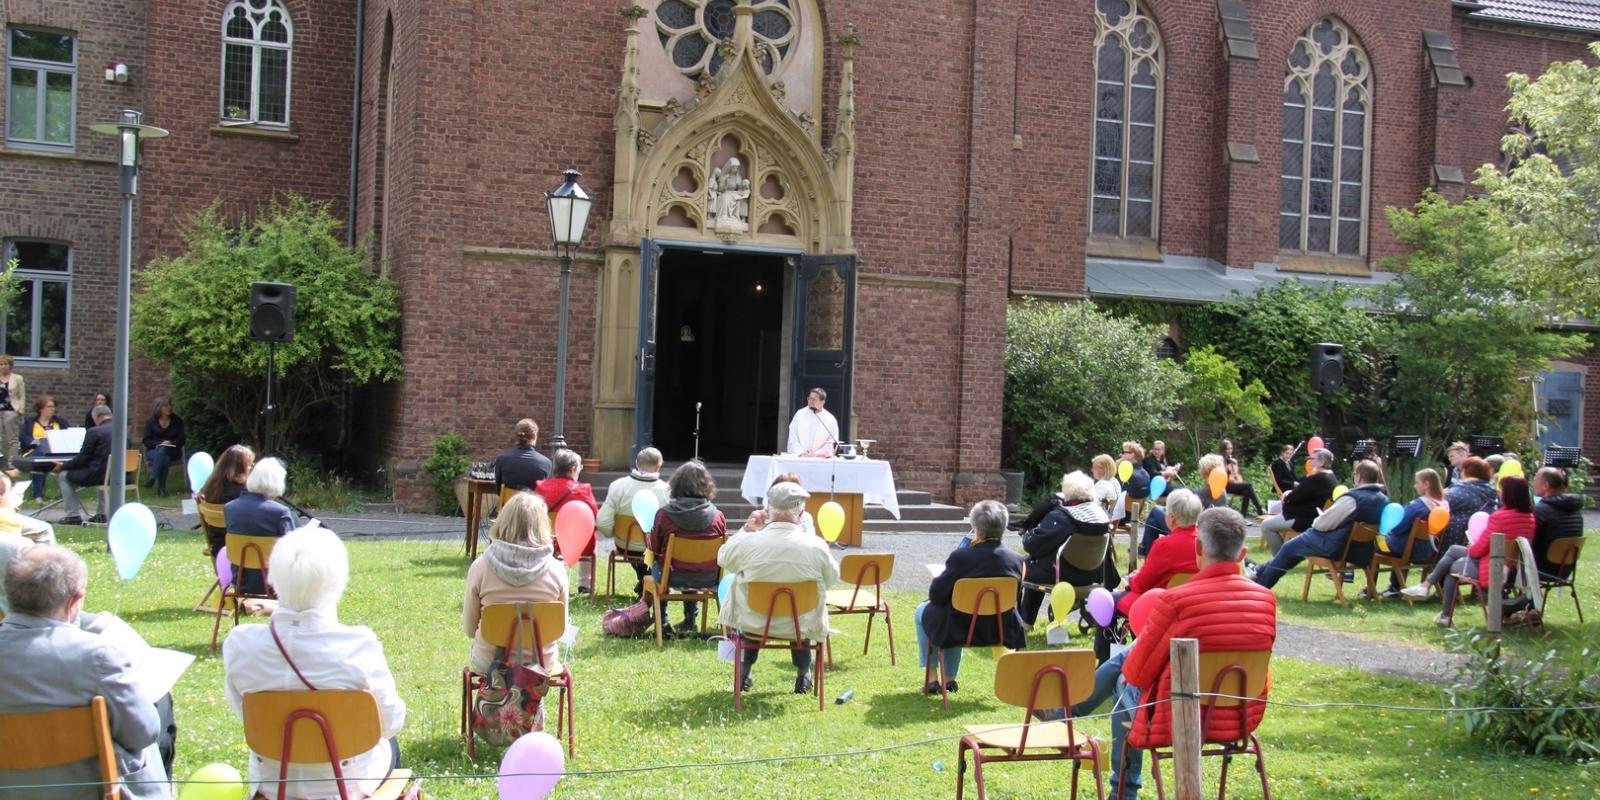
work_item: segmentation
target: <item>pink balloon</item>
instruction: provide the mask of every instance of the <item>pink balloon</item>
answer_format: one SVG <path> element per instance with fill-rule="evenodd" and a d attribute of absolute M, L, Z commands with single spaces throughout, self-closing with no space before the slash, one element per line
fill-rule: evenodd
<path fill-rule="evenodd" d="M 233 583 L 232 567 L 225 549 L 218 552 L 215 559 L 216 574 L 221 585 L 227 586 Z"/>
<path fill-rule="evenodd" d="M 1115 601 L 1113 595 L 1103 587 L 1096 587 L 1089 595 L 1086 601 L 1086 607 L 1089 613 L 1099 627 L 1109 627 L 1114 617 L 1115 611 Z"/>
<path fill-rule="evenodd" d="M 1314 436 L 1309 439 L 1307 444 L 1308 450 L 1308 455 L 1319 449 L 1325 449 L 1325 443 L 1321 436 Z"/>
<path fill-rule="evenodd" d="M 1470 516 L 1468 521 L 1467 530 L 1469 542 L 1475 543 L 1483 534 L 1487 527 L 1489 522 L 1490 516 L 1487 512 L 1479 511 Z"/>
<path fill-rule="evenodd" d="M 540 731 L 525 734 L 512 743 L 502 758 L 497 785 L 501 800 L 539 800 L 547 796 L 564 774 L 564 755 L 560 742 L 548 733 Z"/>
<path fill-rule="evenodd" d="M 555 523 L 555 534 L 563 562 L 570 566 L 576 566 L 595 535 L 595 519 L 593 510 L 585 503 L 578 500 L 564 504 L 557 513 Z"/>
<path fill-rule="evenodd" d="M 1142 594 L 1128 611 L 1129 626 L 1135 636 L 1141 635 L 1149 616 L 1153 609 L 1155 598 L 1168 591 L 1163 588 L 1156 588 Z"/>

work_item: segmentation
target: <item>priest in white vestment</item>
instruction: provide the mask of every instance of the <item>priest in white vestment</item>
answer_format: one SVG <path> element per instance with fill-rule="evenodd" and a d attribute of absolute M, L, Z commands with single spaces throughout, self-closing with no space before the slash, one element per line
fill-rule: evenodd
<path fill-rule="evenodd" d="M 840 440 L 838 423 L 830 412 L 825 410 L 826 394 L 822 388 L 814 388 L 808 395 L 807 406 L 796 412 L 789 425 L 787 452 L 809 457 L 832 457 L 834 453 L 834 444 Z"/>

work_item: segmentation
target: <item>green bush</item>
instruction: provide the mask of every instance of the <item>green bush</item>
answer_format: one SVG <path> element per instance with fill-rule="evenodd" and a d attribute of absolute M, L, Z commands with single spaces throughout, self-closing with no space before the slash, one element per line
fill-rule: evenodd
<path fill-rule="evenodd" d="M 434 440 L 432 454 L 423 462 L 421 469 L 429 478 L 436 492 L 436 506 L 439 513 L 448 515 L 456 512 L 458 505 L 454 490 L 454 482 L 469 470 L 471 463 L 467 455 L 469 448 L 468 442 L 463 435 L 452 429 Z"/>
<path fill-rule="evenodd" d="M 303 507 L 313 509 L 352 512 L 359 510 L 359 499 L 350 481 L 341 475 L 323 471 L 313 457 L 297 456 L 289 459 L 288 472 L 294 502 Z"/>
<path fill-rule="evenodd" d="M 1271 428 L 1271 416 L 1264 403 L 1269 394 L 1260 379 L 1244 380 L 1238 366 L 1208 345 L 1188 353 L 1182 366 L 1189 380 L 1179 402 L 1178 415 L 1193 451 L 1195 464 L 1204 453 L 1220 452 L 1220 438 L 1231 438 L 1237 450 L 1246 443 L 1254 442 Z"/>
<path fill-rule="evenodd" d="M 1466 657 L 1458 666 L 1454 683 L 1445 690 L 1453 707 L 1465 709 L 1481 708 L 1520 709 L 1515 711 L 1461 711 L 1458 716 L 1468 732 L 1500 750 L 1516 750 L 1568 760 L 1592 760 L 1600 757 L 1600 688 L 1593 677 L 1600 672 L 1600 652 L 1567 633 L 1565 646 L 1549 650 L 1541 659 L 1526 661 L 1505 658 L 1499 642 L 1477 629 L 1456 629 L 1447 636 L 1450 650 Z"/>
<path fill-rule="evenodd" d="M 1027 472 L 1030 485 L 1047 484 L 1067 468 L 1086 469 L 1094 454 L 1113 451 L 1123 439 L 1142 439 L 1171 427 L 1171 414 L 1186 379 L 1178 365 L 1153 355 L 1165 332 L 1156 327 L 1110 315 L 1091 302 L 1047 303 L 1028 300 L 1008 310 L 1004 398 L 1006 463 Z"/>

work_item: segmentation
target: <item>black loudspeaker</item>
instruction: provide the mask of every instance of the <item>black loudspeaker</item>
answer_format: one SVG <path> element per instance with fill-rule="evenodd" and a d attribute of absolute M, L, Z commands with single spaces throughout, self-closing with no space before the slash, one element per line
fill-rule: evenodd
<path fill-rule="evenodd" d="M 287 342 L 293 338 L 296 289 L 290 284 L 270 282 L 255 282 L 251 284 L 250 303 L 250 334 L 253 339 L 269 342 Z"/>
<path fill-rule="evenodd" d="M 1311 346 L 1310 353 L 1311 389 L 1315 391 L 1326 391 L 1341 388 L 1343 384 L 1345 362 L 1343 345 L 1331 343 L 1319 343 Z"/>

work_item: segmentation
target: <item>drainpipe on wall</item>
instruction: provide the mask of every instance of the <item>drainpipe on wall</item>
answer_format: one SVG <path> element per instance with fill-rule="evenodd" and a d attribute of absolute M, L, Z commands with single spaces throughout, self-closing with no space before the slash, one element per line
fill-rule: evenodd
<path fill-rule="evenodd" d="M 364 44 L 365 0 L 356 0 L 354 63 L 350 158 L 350 172 L 347 197 L 347 244 L 353 247 L 356 241 L 356 210 L 359 175 L 359 139 L 361 131 Z M 335 447 L 341 453 L 350 445 L 354 394 L 346 381 L 341 391 L 341 409 L 339 431 Z"/>

